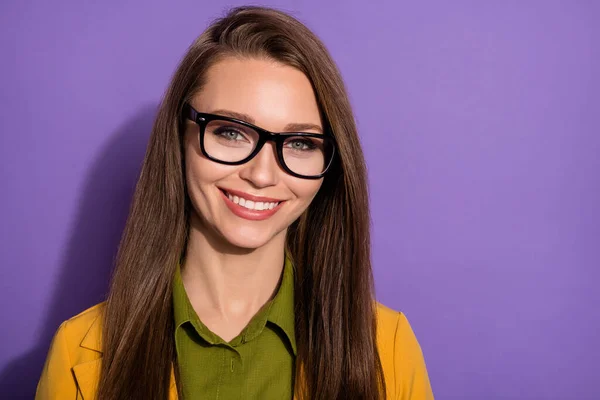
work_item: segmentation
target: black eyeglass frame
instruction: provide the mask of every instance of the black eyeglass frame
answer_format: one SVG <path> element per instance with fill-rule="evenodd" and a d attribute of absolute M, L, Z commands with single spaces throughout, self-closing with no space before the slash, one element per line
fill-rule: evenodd
<path fill-rule="evenodd" d="M 202 113 L 197 111 L 188 103 L 184 103 L 183 110 L 183 117 L 196 123 L 199 127 L 199 143 L 202 154 L 212 161 L 227 165 L 240 165 L 249 161 L 257 155 L 263 147 L 266 142 L 270 141 L 275 142 L 276 146 L 277 159 L 281 167 L 289 174 L 296 177 L 306 179 L 321 179 L 329 170 L 337 153 L 337 144 L 334 137 L 325 133 L 321 134 L 302 132 L 272 132 L 254 125 L 245 121 L 230 117 L 207 113 Z M 231 162 L 217 159 L 209 155 L 206 150 L 204 144 L 204 138 L 205 130 L 209 122 L 219 120 L 232 122 L 255 130 L 258 134 L 259 138 L 255 148 L 248 156 L 240 161 Z M 285 140 L 290 137 L 312 137 L 330 141 L 332 146 L 332 153 L 328 164 L 322 173 L 317 175 L 302 175 L 294 172 L 286 165 L 283 154 L 283 147 Z"/>

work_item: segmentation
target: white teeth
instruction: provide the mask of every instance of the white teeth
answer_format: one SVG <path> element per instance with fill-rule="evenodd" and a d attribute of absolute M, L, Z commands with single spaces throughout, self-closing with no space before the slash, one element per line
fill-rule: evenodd
<path fill-rule="evenodd" d="M 251 210 L 260 210 L 258 211 L 266 210 L 270 210 L 276 207 L 280 202 L 256 202 L 249 200 L 227 193 L 227 198 L 234 203 L 244 207 Z"/>

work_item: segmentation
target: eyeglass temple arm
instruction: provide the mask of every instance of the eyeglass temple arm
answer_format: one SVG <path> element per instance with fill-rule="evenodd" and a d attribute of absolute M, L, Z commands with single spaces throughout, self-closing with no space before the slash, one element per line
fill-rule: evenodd
<path fill-rule="evenodd" d="M 198 114 L 186 101 L 183 106 L 183 116 L 188 119 L 193 120 L 191 121 L 197 122 L 198 118 Z"/>

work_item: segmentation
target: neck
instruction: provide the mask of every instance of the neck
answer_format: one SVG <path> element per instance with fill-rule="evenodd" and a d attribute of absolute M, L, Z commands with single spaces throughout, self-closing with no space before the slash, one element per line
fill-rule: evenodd
<path fill-rule="evenodd" d="M 281 276 L 284 262 L 285 231 L 278 235 L 262 247 L 255 249 L 242 249 L 223 243 L 223 239 L 212 236 L 196 215 L 191 221 L 186 257 L 181 267 L 181 275 L 188 296 L 193 307 L 201 320 L 213 321 L 218 320 L 228 321 L 241 320 L 248 320 L 267 302 L 274 296 Z"/>

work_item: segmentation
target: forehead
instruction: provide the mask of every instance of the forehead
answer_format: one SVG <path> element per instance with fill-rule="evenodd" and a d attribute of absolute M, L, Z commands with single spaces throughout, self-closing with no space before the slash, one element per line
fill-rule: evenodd
<path fill-rule="evenodd" d="M 294 68 L 269 59 L 228 57 L 215 64 L 208 70 L 204 86 L 191 101 L 198 111 L 210 113 L 215 110 L 227 110 L 245 114 L 252 116 L 256 124 L 270 130 L 276 131 L 290 123 L 310 123 L 321 125 L 320 115 L 315 95 L 311 84 L 307 77 L 300 71 Z"/>

